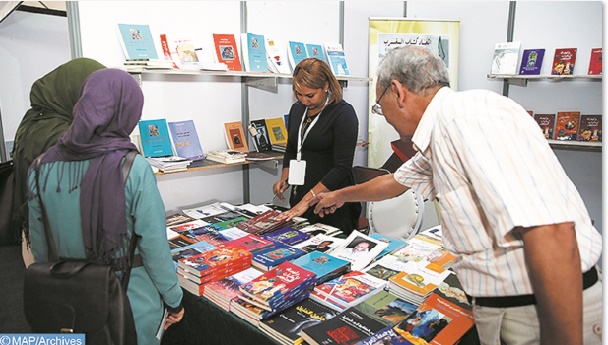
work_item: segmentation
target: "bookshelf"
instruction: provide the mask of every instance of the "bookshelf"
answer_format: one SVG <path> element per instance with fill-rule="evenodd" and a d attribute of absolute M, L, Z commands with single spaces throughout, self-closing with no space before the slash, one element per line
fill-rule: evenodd
<path fill-rule="evenodd" d="M 186 171 L 168 172 L 156 172 L 155 175 L 158 176 L 169 175 L 199 171 L 204 170 L 225 168 L 227 167 L 244 166 L 252 164 L 261 165 L 275 169 L 277 168 L 279 163 L 283 158 L 283 153 L 269 151 L 263 153 L 273 156 L 273 160 L 257 161 L 246 161 L 237 163 L 227 164 L 213 161 L 205 159 L 203 160 L 192 162 L 188 167 Z"/>

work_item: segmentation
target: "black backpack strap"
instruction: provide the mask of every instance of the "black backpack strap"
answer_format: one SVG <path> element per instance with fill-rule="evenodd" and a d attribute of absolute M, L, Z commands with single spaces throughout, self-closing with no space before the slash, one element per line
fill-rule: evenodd
<path fill-rule="evenodd" d="M 141 265 L 134 266 L 135 256 L 135 250 L 141 237 L 137 235 L 133 232 L 132 237 L 130 241 L 129 248 L 129 259 L 128 257 L 129 266 L 124 273 L 122 281 L 122 285 L 126 293 L 130 278 L 130 274 L 132 267 L 136 267 Z M 129 151 L 125 157 L 125 160 L 122 166 L 122 170 L 125 186 L 132 166 L 135 158 L 138 154 L 137 151 Z M 137 262 L 141 263 L 141 257 L 137 254 Z"/>

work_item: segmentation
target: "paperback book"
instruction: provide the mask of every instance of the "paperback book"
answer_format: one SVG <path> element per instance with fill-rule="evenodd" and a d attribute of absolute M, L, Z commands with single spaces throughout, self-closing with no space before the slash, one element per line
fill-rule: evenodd
<path fill-rule="evenodd" d="M 225 63 L 230 71 L 241 71 L 242 69 L 236 42 L 234 34 L 224 34 L 214 33 L 213 36 L 214 43 L 217 59 L 217 61 L 221 63 Z"/>
<path fill-rule="evenodd" d="M 284 121 L 280 116 L 276 118 L 271 118 L 265 119 L 266 125 L 270 139 L 273 150 L 276 145 L 286 146 L 288 137 L 287 130 Z"/>
<path fill-rule="evenodd" d="M 253 253 L 252 262 L 253 266 L 263 271 L 267 271 L 286 261 L 292 261 L 307 253 L 303 251 L 303 250 L 289 246 L 279 242 L 275 242 L 273 246 Z"/>
<path fill-rule="evenodd" d="M 225 132 L 225 136 L 229 149 L 235 151 L 246 153 L 249 151 L 244 132 L 242 124 L 239 120 L 234 122 L 230 122 L 224 123 Z"/>
<path fill-rule="evenodd" d="M 577 52 L 577 48 L 556 48 L 552 65 L 551 75 L 573 75 L 576 59 Z"/>
<path fill-rule="evenodd" d="M 171 136 L 176 152 L 177 156 L 185 158 L 194 161 L 201 160 L 205 158 L 197 132 L 195 125 L 193 120 L 183 120 L 185 121 L 168 122 L 168 125 Z"/>
<path fill-rule="evenodd" d="M 370 318 L 355 308 L 350 308 L 342 313 L 335 317 L 305 329 L 302 332 L 302 338 L 306 343 L 314 345 L 323 345 L 338 344 L 353 345 L 386 327 L 385 325 L 377 321 Z"/>
<path fill-rule="evenodd" d="M 195 220 L 195 219 L 184 214 L 178 212 L 176 213 L 172 213 L 166 216 L 166 226 L 168 227 L 179 224 L 189 222 Z"/>
<path fill-rule="evenodd" d="M 184 209 L 180 210 L 183 214 L 192 218 L 199 219 L 215 215 L 226 212 L 226 210 L 220 206 L 220 202 L 216 202 L 214 203 L 200 206 L 192 208 Z"/>
<path fill-rule="evenodd" d="M 233 150 L 229 149 L 227 150 L 219 150 L 208 152 L 206 159 L 212 161 L 225 164 L 233 164 L 245 162 L 246 160 L 247 153 Z"/>
<path fill-rule="evenodd" d="M 405 319 L 413 312 L 414 312 L 418 306 L 401 299 L 387 291 L 384 290 L 353 307 L 357 310 L 371 318 L 387 326 L 393 326 Z"/>
<path fill-rule="evenodd" d="M 602 48 L 592 48 L 591 50 L 590 57 L 590 61 L 588 69 L 588 75 L 602 75 Z"/>
<path fill-rule="evenodd" d="M 328 281 L 315 287 L 311 293 L 310 298 L 318 302 L 336 310 L 345 310 L 360 303 L 386 288 L 387 282 L 360 271 L 351 271 Z"/>
<path fill-rule="evenodd" d="M 335 76 L 349 76 L 350 74 L 348 63 L 342 45 L 339 43 L 332 42 L 323 44 L 328 64 L 330 68 Z"/>
<path fill-rule="evenodd" d="M 251 33 L 241 33 L 241 43 L 243 59 L 243 63 L 246 71 L 255 72 L 269 72 L 264 35 Z"/>
<path fill-rule="evenodd" d="M 173 154 L 167 123 L 165 119 L 155 119 L 151 120 L 140 120 L 138 124 L 141 139 L 143 155 L 147 158 L 150 157 L 161 157 L 172 156 Z"/>
<path fill-rule="evenodd" d="M 247 235 L 231 241 L 222 244 L 223 247 L 230 247 L 237 248 L 248 251 L 253 254 L 274 247 L 275 243 L 269 240 L 261 238 L 259 236 L 252 234 L 247 234 Z"/>
<path fill-rule="evenodd" d="M 354 230 L 346 239 L 342 245 L 331 252 L 331 255 L 350 261 L 352 270 L 360 270 L 369 265 L 388 245 L 386 242 L 375 239 L 356 230 Z"/>
<path fill-rule="evenodd" d="M 280 41 L 270 38 L 266 37 L 266 50 L 269 62 L 268 66 L 270 71 L 274 73 L 289 74 L 292 72 L 289 66 L 289 60 L 286 53 L 286 48 L 284 44 Z"/>
<path fill-rule="evenodd" d="M 302 249 L 309 253 L 314 251 L 321 252 L 329 254 L 334 249 L 338 247 L 344 243 L 345 239 L 335 237 L 326 235 L 321 233 L 314 236 L 307 240 L 295 245 L 294 246 Z M 350 261 L 346 260 L 347 261 L 350 263 Z"/>
<path fill-rule="evenodd" d="M 408 269 L 408 264 L 397 257 L 392 255 L 385 255 L 362 270 L 362 271 L 367 273 L 373 276 L 386 281 L 391 277 L 403 271 Z"/>
<path fill-rule="evenodd" d="M 269 210 L 265 212 L 252 218 L 245 222 L 240 223 L 236 226 L 242 230 L 253 234 L 262 235 L 290 225 L 290 223 L 284 220 L 278 220 L 276 217 L 282 212 L 274 210 Z"/>
<path fill-rule="evenodd" d="M 178 267 L 195 276 L 200 278 L 214 273 L 214 271 L 221 269 L 233 264 L 242 262 L 250 265 L 252 255 L 250 252 L 237 248 L 220 247 L 189 257 L 180 259 L 178 262 Z"/>
<path fill-rule="evenodd" d="M 346 272 L 350 269 L 350 263 L 349 261 L 337 258 L 329 254 L 316 251 L 312 251 L 292 260 L 293 263 L 305 269 L 314 273 L 317 277 L 317 284 L 320 284 L 332 279 Z"/>
<path fill-rule="evenodd" d="M 305 43 L 307 54 L 309 58 L 316 58 L 325 62 L 325 63 L 329 63 L 324 52 L 323 47 L 321 44 Z"/>
<path fill-rule="evenodd" d="M 253 141 L 255 147 L 257 152 L 263 152 L 270 151 L 272 148 L 271 144 L 270 139 L 266 125 L 266 121 L 263 119 L 256 120 L 252 120 L 250 124 L 249 131 L 252 137 Z"/>
<path fill-rule="evenodd" d="M 523 51 L 519 74 L 522 75 L 540 75 L 543 60 L 545 51 L 545 49 L 524 49 Z"/>
<path fill-rule="evenodd" d="M 288 58 L 291 65 L 292 70 L 303 60 L 308 57 L 306 51 L 305 46 L 303 42 L 292 41 L 288 41 Z"/>
<path fill-rule="evenodd" d="M 580 122 L 579 129 L 580 127 L 579 136 L 579 141 L 602 142 L 602 115 L 592 115 L 584 114 L 580 116 Z"/>
<path fill-rule="evenodd" d="M 374 233 L 369 235 L 372 238 L 378 240 L 382 242 L 387 243 L 387 247 L 376 257 L 376 261 L 377 260 L 385 255 L 390 253 L 408 244 L 407 243 L 406 241 L 394 239 L 379 233 Z"/>
<path fill-rule="evenodd" d="M 319 234 L 322 234 L 330 236 L 334 236 L 334 237 L 340 234 L 342 234 L 342 232 L 339 228 L 320 223 L 316 223 L 314 224 L 308 225 L 300 229 L 301 231 L 309 234 L 314 237 L 315 236 Z"/>
<path fill-rule="evenodd" d="M 158 53 L 157 53 L 153 37 L 149 25 L 133 24 L 118 24 L 119 40 L 126 60 L 158 60 Z"/>
<path fill-rule="evenodd" d="M 238 287 L 260 276 L 263 273 L 254 268 L 250 267 L 225 278 L 217 281 L 206 284 L 203 295 L 229 312 L 230 306 L 230 301 L 237 296 L 239 293 Z"/>
<path fill-rule="evenodd" d="M 502 42 L 495 44 L 494 54 L 492 62 L 491 74 L 502 75 L 512 75 L 517 74 L 517 64 L 519 60 L 519 53 L 521 42 Z"/>
<path fill-rule="evenodd" d="M 546 139 L 552 140 L 554 136 L 554 132 L 555 124 L 556 114 L 537 114 L 539 113 L 533 115 L 533 117 L 538 124 L 542 132 Z"/>
<path fill-rule="evenodd" d="M 564 141 L 576 141 L 578 134 L 580 112 L 576 111 L 558 111 L 557 114 L 555 128 L 555 134 L 554 139 Z"/>
<path fill-rule="evenodd" d="M 287 227 L 279 229 L 266 234 L 260 236 L 263 238 L 270 240 L 274 242 L 279 242 L 285 244 L 289 246 L 294 246 L 305 241 L 310 238 L 309 234 L 305 233 L 291 227 Z"/>

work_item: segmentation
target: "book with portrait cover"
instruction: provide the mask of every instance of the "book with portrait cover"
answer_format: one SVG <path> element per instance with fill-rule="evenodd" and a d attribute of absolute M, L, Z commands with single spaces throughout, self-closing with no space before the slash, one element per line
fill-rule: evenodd
<path fill-rule="evenodd" d="M 545 51 L 545 49 L 524 49 L 523 52 L 521 61 L 519 75 L 540 75 L 543 60 Z"/>
<path fill-rule="evenodd" d="M 262 152 L 271 151 L 272 148 L 265 119 L 260 119 L 256 120 L 252 120 L 249 127 L 255 128 L 255 132 L 252 135 L 253 142 L 257 152 Z M 250 134 L 252 133 L 252 129 L 250 128 Z"/>
<path fill-rule="evenodd" d="M 239 120 L 234 122 L 230 122 L 224 123 L 225 135 L 226 141 L 229 149 L 240 152 L 246 153 L 249 151 L 247 143 L 242 124 Z"/>
<path fill-rule="evenodd" d="M 369 317 L 355 308 L 350 308 L 333 318 L 302 330 L 302 339 L 309 344 L 318 345 L 325 345 L 338 344 L 353 345 L 379 331 L 385 327 L 385 325 Z"/>
<path fill-rule="evenodd" d="M 205 157 L 199 139 L 194 122 L 193 120 L 186 120 L 182 121 L 168 122 L 168 125 L 171 136 L 176 152 L 177 156 L 195 161 L 204 159 Z"/>
<path fill-rule="evenodd" d="M 150 157 L 161 157 L 172 156 L 173 154 L 170 137 L 167 124 L 166 119 L 153 119 L 151 120 L 140 120 L 138 124 L 141 139 L 143 155 L 147 158 Z"/>
<path fill-rule="evenodd" d="M 602 115 L 594 115 L 585 114 L 581 115 L 580 114 L 579 135 L 578 141 L 602 142 Z"/>
<path fill-rule="evenodd" d="M 555 50 L 554 57 L 551 70 L 551 75 L 573 75 L 576 59 L 577 52 L 577 48 L 556 48 Z"/>
<path fill-rule="evenodd" d="M 287 49 L 288 51 L 288 59 L 290 63 L 292 70 L 303 60 L 307 58 L 307 54 L 305 46 L 303 42 L 293 41 L 288 41 Z"/>
<path fill-rule="evenodd" d="M 307 240 L 293 246 L 303 249 L 308 252 L 317 251 L 327 253 L 329 254 L 334 249 L 338 247 L 344 243 L 345 239 L 340 238 L 323 234 L 325 233 L 320 233 L 313 235 Z"/>
<path fill-rule="evenodd" d="M 538 114 L 538 113 L 533 115 L 533 117 L 538 124 L 546 139 L 552 140 L 554 136 L 554 132 L 555 124 L 556 114 Z"/>
<path fill-rule="evenodd" d="M 158 53 L 157 53 L 153 37 L 149 25 L 135 24 L 118 24 L 119 40 L 126 60 L 154 60 L 158 59 Z"/>
<path fill-rule="evenodd" d="M 592 48 L 591 50 L 590 57 L 590 61 L 588 71 L 588 75 L 602 75 L 602 48 Z"/>
<path fill-rule="evenodd" d="M 493 59 L 492 61 L 491 74 L 500 75 L 512 75 L 517 74 L 517 64 L 519 60 L 519 52 L 521 44 L 520 42 L 503 42 L 495 44 Z"/>
<path fill-rule="evenodd" d="M 218 62 L 225 63 L 230 71 L 241 71 L 242 69 L 238 51 L 236 41 L 234 34 L 226 34 L 214 33 L 213 36 L 214 43 L 217 59 Z"/>
<path fill-rule="evenodd" d="M 328 63 L 326 56 L 324 52 L 323 47 L 321 44 L 308 43 L 305 44 L 306 48 L 307 54 L 309 58 L 316 58 Z"/>
<path fill-rule="evenodd" d="M 553 139 L 557 140 L 566 141 L 576 141 L 578 134 L 580 112 L 576 111 L 561 111 L 557 112 L 555 128 L 554 137 Z"/>
<path fill-rule="evenodd" d="M 351 262 L 351 266 L 352 270 L 360 270 L 369 265 L 389 244 L 378 239 L 375 239 L 356 230 L 354 230 L 346 239 L 341 246 L 331 251 L 331 255 Z"/>
<path fill-rule="evenodd" d="M 241 33 L 241 42 L 243 62 L 246 71 L 255 72 L 269 72 L 264 35 L 251 33 Z"/>

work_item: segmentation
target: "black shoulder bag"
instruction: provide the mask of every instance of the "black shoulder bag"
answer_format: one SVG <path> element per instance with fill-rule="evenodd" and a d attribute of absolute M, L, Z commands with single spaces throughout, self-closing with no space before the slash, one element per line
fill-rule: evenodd
<path fill-rule="evenodd" d="M 62 259 L 58 257 L 44 205 L 40 197 L 41 210 L 48 250 L 49 261 L 32 263 L 25 272 L 24 293 L 25 315 L 33 332 L 42 333 L 85 333 L 86 344 L 122 344 L 126 345 L 137 344 L 137 338 L 132 311 L 126 292 L 128 285 L 131 266 L 125 271 L 123 284 L 109 264 L 94 264 L 85 259 Z M 126 157 L 123 166 L 123 173 L 125 184 L 136 153 L 132 150 Z M 129 263 L 133 262 L 134 253 L 139 237 L 133 234 L 129 246 Z M 40 192 L 39 176 L 40 157 L 36 161 L 36 183 Z"/>

